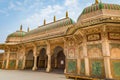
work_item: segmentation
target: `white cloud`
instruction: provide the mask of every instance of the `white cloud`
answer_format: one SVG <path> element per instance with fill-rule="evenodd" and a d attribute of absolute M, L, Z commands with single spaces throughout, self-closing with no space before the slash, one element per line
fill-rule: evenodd
<path fill-rule="evenodd" d="M 65 6 L 72 6 L 77 4 L 78 0 L 65 0 Z"/>
<path fill-rule="evenodd" d="M 6 14 L 4 15 L 9 16 L 8 12 L 4 10 L 0 10 L 0 14 Z"/>
<path fill-rule="evenodd" d="M 20 6 L 22 5 L 22 3 L 18 1 L 16 1 L 16 4 Z"/>
<path fill-rule="evenodd" d="M 45 8 L 41 9 L 41 11 L 40 11 L 36 13 L 35 13 L 26 19 L 22 21 L 22 24 L 26 26 L 28 25 L 33 26 L 37 26 L 41 24 L 43 24 L 43 20 L 46 19 L 47 23 L 50 22 L 51 22 L 51 18 L 53 17 L 53 14 L 57 14 L 56 15 L 60 14 L 60 12 L 63 8 L 62 7 L 58 5 L 54 5 L 54 6 L 49 5 Z"/>
<path fill-rule="evenodd" d="M 74 20 L 76 21 L 79 15 L 80 15 L 81 9 L 79 6 L 81 5 L 79 3 L 78 5 L 78 0 L 65 0 L 63 5 L 62 6 L 58 4 L 56 5 L 57 4 L 51 5 L 49 5 L 44 8 L 43 8 L 39 11 L 34 13 L 26 19 L 24 19 L 21 23 L 26 26 L 29 26 L 27 25 L 33 26 L 30 28 L 33 28 L 35 26 L 42 25 L 43 24 L 43 20 L 46 19 L 47 23 L 50 22 L 54 21 L 53 20 L 53 16 L 56 15 L 57 19 L 59 18 L 60 20 L 61 17 L 65 17 L 65 12 L 68 11 L 69 12 L 69 16 Z M 36 6 L 35 4 L 34 7 Z"/>
<path fill-rule="evenodd" d="M 12 2 L 11 1 L 8 7 L 8 9 L 13 9 L 17 6 Z"/>

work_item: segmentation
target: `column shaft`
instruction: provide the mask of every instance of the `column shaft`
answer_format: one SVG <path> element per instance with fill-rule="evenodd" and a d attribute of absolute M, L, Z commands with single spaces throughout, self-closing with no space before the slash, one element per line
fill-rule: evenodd
<path fill-rule="evenodd" d="M 37 56 L 34 56 L 34 65 L 32 70 L 35 71 L 33 70 L 37 70 Z"/>
<path fill-rule="evenodd" d="M 110 65 L 110 58 L 108 57 L 104 57 L 104 62 L 105 70 L 106 78 L 111 79 L 112 78 Z"/>
<path fill-rule="evenodd" d="M 26 57 L 24 54 L 23 62 L 22 69 L 25 69 Z"/>
<path fill-rule="evenodd" d="M 107 39 L 107 36 L 105 36 L 104 38 L 103 36 L 102 47 L 103 52 L 104 60 L 105 74 L 106 78 L 111 79 L 112 77 L 111 70 L 110 65 L 111 67 L 110 62 L 110 54 L 109 43 Z M 107 34 L 107 33 L 106 32 L 106 34 Z"/>
<path fill-rule="evenodd" d="M 90 70 L 89 65 L 89 61 L 87 53 L 87 47 L 86 42 L 84 42 L 83 47 L 84 58 L 85 64 L 85 74 L 86 76 L 90 76 Z"/>
<path fill-rule="evenodd" d="M 18 69 L 18 64 L 19 60 L 17 58 L 16 60 L 16 64 L 15 69 Z"/>
<path fill-rule="evenodd" d="M 48 55 L 48 62 L 46 72 L 50 72 L 51 70 L 51 55 Z"/>
<path fill-rule="evenodd" d="M 9 61 L 10 55 L 10 51 L 8 51 L 7 56 L 6 68 L 7 70 L 9 66 Z"/>

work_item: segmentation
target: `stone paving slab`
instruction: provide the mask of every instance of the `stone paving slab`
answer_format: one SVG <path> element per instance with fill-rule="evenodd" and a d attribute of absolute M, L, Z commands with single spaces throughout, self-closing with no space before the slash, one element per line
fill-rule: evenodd
<path fill-rule="evenodd" d="M 64 75 L 65 74 L 63 74 L 49 73 L 37 71 L 33 72 L 35 71 L 30 71 L 26 70 L 28 71 L 24 70 L 26 71 L 22 70 L 0 70 L 0 80 L 73 80 L 71 79 L 66 79 Z"/>

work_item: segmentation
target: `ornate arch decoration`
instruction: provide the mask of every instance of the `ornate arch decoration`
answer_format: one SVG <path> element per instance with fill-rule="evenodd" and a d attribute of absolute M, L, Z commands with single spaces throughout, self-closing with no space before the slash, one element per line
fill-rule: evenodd
<path fill-rule="evenodd" d="M 40 51 L 43 49 L 47 50 L 46 49 L 46 47 L 38 47 L 37 50 L 37 55 L 39 55 Z"/>
<path fill-rule="evenodd" d="M 33 51 L 33 48 L 29 48 L 28 50 L 27 48 L 25 55 L 27 56 L 29 52 L 29 51 Z"/>
<path fill-rule="evenodd" d="M 64 49 L 64 48 L 60 46 L 55 46 L 55 48 L 53 50 L 53 54 L 51 55 L 55 55 L 53 56 L 57 57 L 57 55 L 60 51 L 64 51 L 63 52 L 65 56 Z"/>

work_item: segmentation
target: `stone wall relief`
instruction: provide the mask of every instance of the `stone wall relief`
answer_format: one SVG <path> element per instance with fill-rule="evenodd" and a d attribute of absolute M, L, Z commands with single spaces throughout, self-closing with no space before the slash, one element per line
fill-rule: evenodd
<path fill-rule="evenodd" d="M 106 32 L 120 32 L 120 26 L 112 26 L 110 25 L 106 27 Z"/>
<path fill-rule="evenodd" d="M 87 41 L 94 41 L 101 40 L 101 34 L 99 33 L 94 33 L 96 34 L 91 34 L 87 35 Z"/>
<path fill-rule="evenodd" d="M 83 47 L 80 47 L 79 50 L 79 55 L 81 56 L 79 56 L 82 60 L 84 58 Z"/>
<path fill-rule="evenodd" d="M 120 48 L 115 48 L 111 49 L 111 58 L 114 59 L 120 59 Z"/>
<path fill-rule="evenodd" d="M 97 27 L 93 28 L 85 29 L 85 33 L 86 35 L 91 34 L 98 33 L 102 32 L 102 28 L 100 27 Z"/>
<path fill-rule="evenodd" d="M 102 57 L 102 53 L 100 49 L 96 48 L 92 48 L 92 49 L 88 51 L 88 56 L 91 58 L 97 58 Z"/>
<path fill-rule="evenodd" d="M 120 40 L 120 32 L 109 32 L 108 35 L 108 39 L 111 40 Z"/>
<path fill-rule="evenodd" d="M 102 48 L 101 44 L 92 44 L 87 46 L 88 48 L 88 57 L 91 58 L 101 58 L 103 56 L 102 52 Z"/>
<path fill-rule="evenodd" d="M 75 56 L 75 48 L 70 48 L 68 51 L 68 58 L 73 59 Z"/>
<path fill-rule="evenodd" d="M 111 58 L 114 59 L 120 59 L 120 44 L 112 43 L 110 43 L 110 48 Z"/>

